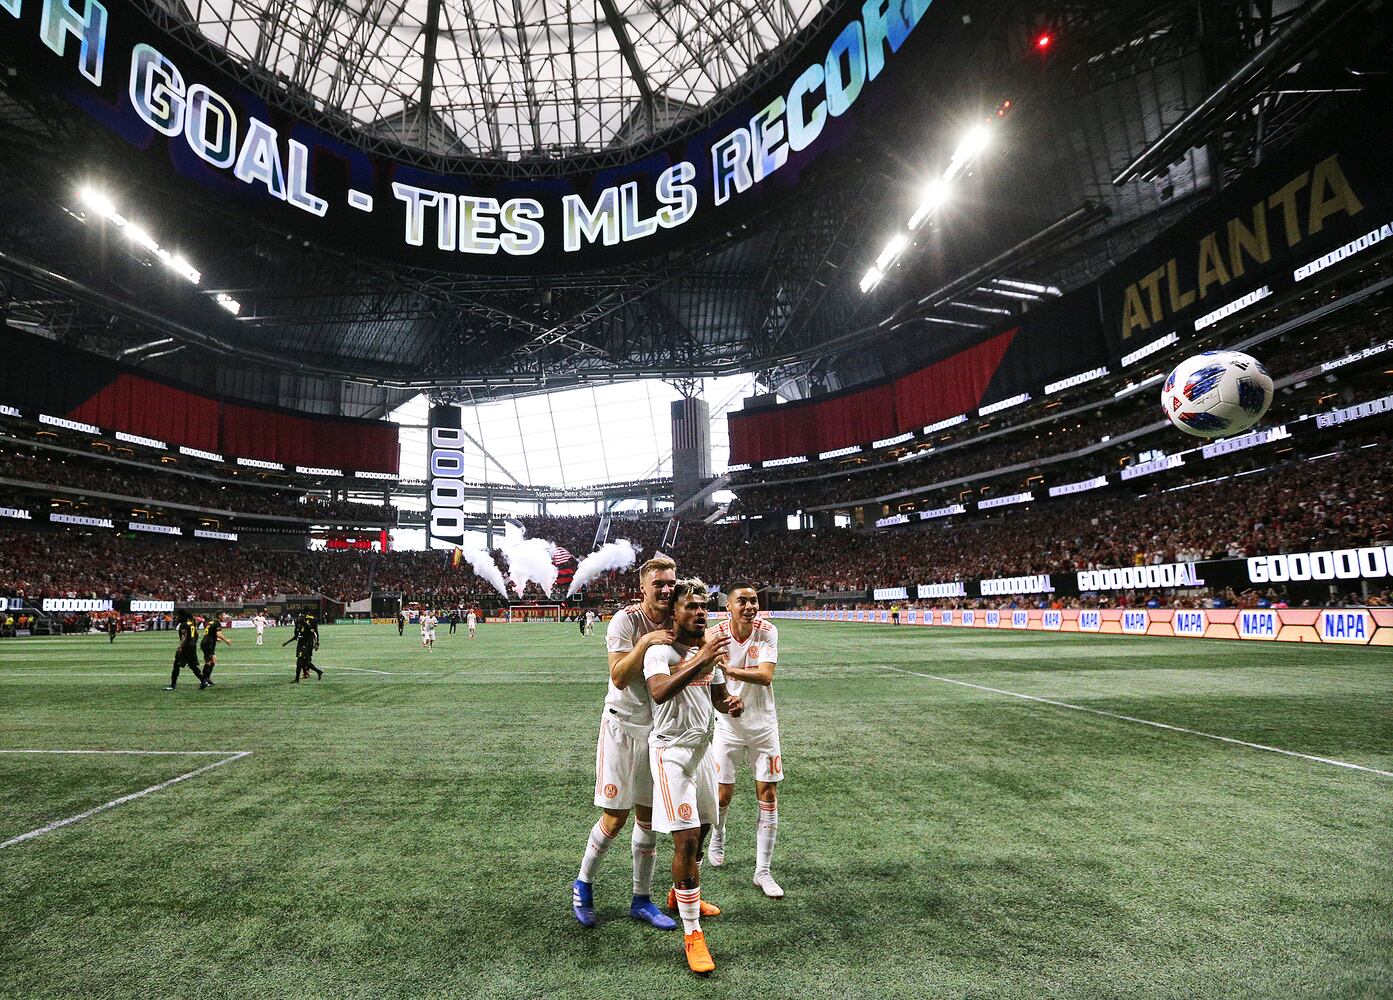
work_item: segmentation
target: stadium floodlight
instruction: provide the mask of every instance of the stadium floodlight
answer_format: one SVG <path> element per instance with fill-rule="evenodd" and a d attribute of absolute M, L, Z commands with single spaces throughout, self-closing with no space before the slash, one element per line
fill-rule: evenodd
<path fill-rule="evenodd" d="M 215 301 L 234 316 L 239 315 L 241 308 L 241 304 L 226 293 L 222 292 L 218 292 L 215 296 Z"/>
<path fill-rule="evenodd" d="M 132 242 L 151 252 L 159 250 L 159 245 L 147 231 L 139 225 L 128 222 L 124 229 L 126 237 Z"/>
<path fill-rule="evenodd" d="M 974 158 L 984 151 L 990 141 L 991 135 L 989 127 L 985 124 L 979 124 L 970 130 L 964 137 L 954 155 L 955 160 L 969 160 Z"/>
<path fill-rule="evenodd" d="M 201 274 L 183 255 L 171 252 L 160 245 L 146 229 L 120 214 L 110 196 L 93 187 L 83 186 L 77 193 L 79 199 L 85 207 L 124 233 L 130 241 L 150 252 L 166 266 L 196 286 L 201 282 Z"/>
<path fill-rule="evenodd" d="M 1009 316 L 1015 315 L 1008 309 L 997 307 L 980 305 L 973 303 L 962 301 L 952 301 L 949 305 L 956 308 L 960 308 L 990 314 Z"/>
<path fill-rule="evenodd" d="M 966 133 L 953 154 L 950 162 L 944 173 L 944 180 L 952 180 L 962 173 L 974 159 L 984 151 L 991 139 L 991 130 L 987 124 L 979 124 Z"/>
<path fill-rule="evenodd" d="M 902 252 L 908 243 L 908 238 L 905 234 L 901 233 L 891 238 L 876 260 L 876 267 L 883 272 Z"/>
<path fill-rule="evenodd" d="M 1006 289 L 988 285 L 982 285 L 973 290 L 981 293 L 1034 303 L 1042 300 L 1043 296 L 1040 294 Z"/>
<path fill-rule="evenodd" d="M 950 192 L 949 185 L 941 180 L 935 180 L 925 187 L 918 207 L 909 220 L 910 229 L 916 229 L 948 199 Z"/>
<path fill-rule="evenodd" d="M 1058 296 L 1062 295 L 1061 290 L 1056 286 L 1005 278 L 994 278 L 990 280 L 993 284 L 1022 291 Z"/>
<path fill-rule="evenodd" d="M 871 267 L 862 278 L 859 286 L 862 293 L 867 293 L 878 285 L 884 276 L 883 272 L 877 267 Z"/>
<path fill-rule="evenodd" d="M 94 188 L 84 186 L 79 190 L 78 195 L 83 204 L 105 219 L 112 220 L 119 218 L 115 204 L 109 196 Z"/>

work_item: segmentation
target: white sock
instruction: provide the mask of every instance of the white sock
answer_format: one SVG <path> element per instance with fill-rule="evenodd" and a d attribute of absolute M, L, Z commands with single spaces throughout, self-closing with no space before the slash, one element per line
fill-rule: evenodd
<path fill-rule="evenodd" d="M 689 934 L 700 930 L 700 886 L 689 890 L 675 888 L 679 912 L 683 925 L 684 934 Z"/>
<path fill-rule="evenodd" d="M 633 862 L 633 891 L 635 896 L 650 897 L 656 857 L 656 836 L 653 832 L 650 824 L 635 820 L 631 843 Z"/>
<path fill-rule="evenodd" d="M 757 831 L 757 849 L 756 874 L 770 872 L 772 856 L 777 837 L 778 815 L 776 803 L 767 803 L 760 801 L 759 806 L 759 819 Z"/>
<path fill-rule="evenodd" d="M 604 833 L 601 823 L 597 821 L 590 833 L 587 846 L 577 878 L 587 883 L 592 883 L 601 861 L 614 839 Z"/>
<path fill-rule="evenodd" d="M 723 844 L 725 835 L 725 830 L 728 807 L 722 805 L 718 810 L 718 816 L 714 831 L 714 837 Z"/>

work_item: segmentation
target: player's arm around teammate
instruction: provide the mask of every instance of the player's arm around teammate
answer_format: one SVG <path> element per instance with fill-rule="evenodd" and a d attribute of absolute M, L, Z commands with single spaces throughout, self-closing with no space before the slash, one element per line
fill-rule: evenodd
<path fill-rule="evenodd" d="M 664 628 L 669 600 L 675 585 L 675 562 L 660 555 L 644 564 L 639 575 L 643 601 L 614 616 L 607 631 L 609 681 L 597 741 L 594 803 L 603 811 L 589 835 L 579 870 L 572 886 L 572 910 L 578 922 L 587 927 L 597 923 L 593 899 L 593 881 L 610 846 L 623 828 L 632 809 L 636 815 L 632 838 L 633 890 L 629 916 L 663 930 L 675 929 L 677 924 L 651 901 L 651 886 L 656 850 L 656 837 L 652 829 L 652 785 L 648 759 L 648 738 L 652 722 L 652 704 L 641 677 L 645 653 L 657 642 L 671 642 L 673 636 Z"/>
<path fill-rule="evenodd" d="M 730 639 L 729 662 L 724 672 L 729 684 L 741 695 L 747 706 L 742 718 L 718 717 L 713 748 L 719 779 L 719 814 L 709 853 L 710 864 L 719 867 L 725 863 L 725 827 L 728 810 L 733 798 L 736 772 L 741 761 L 750 757 L 754 772 L 758 810 L 757 847 L 754 883 L 769 898 L 780 898 L 785 894 L 770 872 L 778 827 L 777 785 L 783 778 L 782 754 L 772 692 L 772 684 L 778 656 L 777 630 L 772 623 L 758 618 L 759 604 L 757 588 L 743 583 L 730 587 L 727 594 Z"/>

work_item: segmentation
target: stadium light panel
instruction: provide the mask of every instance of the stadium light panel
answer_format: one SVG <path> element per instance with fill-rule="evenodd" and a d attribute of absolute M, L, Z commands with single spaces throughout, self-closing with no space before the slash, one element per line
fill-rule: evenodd
<path fill-rule="evenodd" d="M 193 284 L 201 284 L 201 274 L 183 255 L 174 253 L 161 246 L 146 229 L 120 214 L 111 198 L 103 192 L 85 185 L 76 192 L 81 203 L 94 213 L 123 232 L 130 241 L 150 252 L 166 266 Z"/>
<path fill-rule="evenodd" d="M 146 230 L 136 224 L 128 223 L 124 229 L 125 234 L 130 241 L 153 253 L 159 249 L 158 244 Z"/>
<path fill-rule="evenodd" d="M 904 249 L 908 242 L 907 236 L 903 234 L 898 234 L 890 240 L 877 258 L 876 267 L 883 272 L 900 254 Z"/>
<path fill-rule="evenodd" d="M 89 187 L 84 187 L 79 190 L 78 195 L 83 204 L 105 219 L 111 220 L 118 216 L 114 202 L 104 193 Z"/>
<path fill-rule="evenodd" d="M 240 314 L 241 306 L 239 302 L 227 294 L 219 291 L 215 296 L 215 301 L 230 313 L 235 316 Z"/>
<path fill-rule="evenodd" d="M 994 278 L 991 283 L 997 285 L 1022 291 L 1058 296 L 1062 294 L 1061 290 L 1055 286 L 1005 278 Z"/>
<path fill-rule="evenodd" d="M 919 205 L 909 221 L 910 229 L 916 229 L 949 198 L 949 186 L 943 180 L 936 180 L 925 186 Z"/>
<path fill-rule="evenodd" d="M 859 285 L 861 293 L 867 293 L 879 284 L 884 276 L 883 272 L 877 267 L 871 267 L 862 278 Z"/>

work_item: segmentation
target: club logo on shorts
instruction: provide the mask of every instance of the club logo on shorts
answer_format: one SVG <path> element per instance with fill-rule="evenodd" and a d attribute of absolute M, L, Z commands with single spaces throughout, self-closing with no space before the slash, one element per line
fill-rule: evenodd
<path fill-rule="evenodd" d="M 693 810 L 690 804 L 686 803 L 681 803 L 677 810 L 679 818 L 684 821 L 690 821 L 693 815 Z"/>
<path fill-rule="evenodd" d="M 617 797 L 619 791 L 616 785 L 612 784 L 606 784 L 603 789 L 604 797 L 612 799 Z"/>

